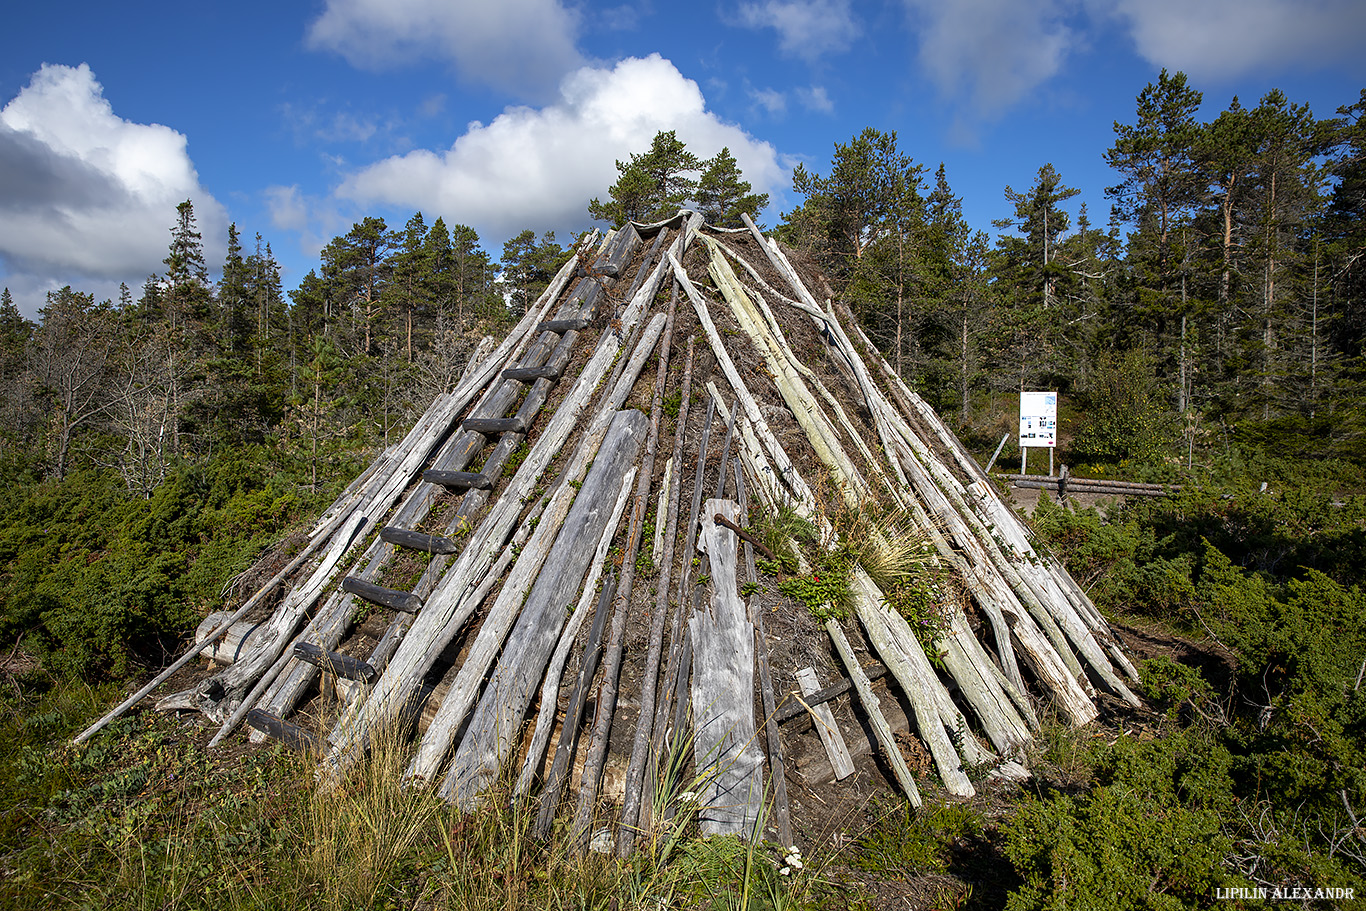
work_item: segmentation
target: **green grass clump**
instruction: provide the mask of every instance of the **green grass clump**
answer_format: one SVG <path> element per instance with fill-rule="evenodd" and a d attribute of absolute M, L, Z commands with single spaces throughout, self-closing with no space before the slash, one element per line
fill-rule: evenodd
<path fill-rule="evenodd" d="M 883 807 L 876 823 L 859 841 L 851 863 L 855 868 L 897 877 L 947 873 L 953 849 L 968 839 L 983 836 L 986 822 L 977 811 L 961 804 L 929 803 L 917 810 L 904 800 Z"/>

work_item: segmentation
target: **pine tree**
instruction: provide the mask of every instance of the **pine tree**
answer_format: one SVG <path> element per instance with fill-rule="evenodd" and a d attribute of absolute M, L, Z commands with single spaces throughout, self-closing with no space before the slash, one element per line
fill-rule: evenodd
<path fill-rule="evenodd" d="M 753 219 L 769 202 L 768 194 L 754 194 L 750 183 L 744 179 L 733 156 L 726 146 L 712 158 L 708 160 L 697 183 L 695 194 L 698 209 L 709 223 L 719 227 L 736 228 L 743 227 L 742 214 L 747 214 Z"/>
<path fill-rule="evenodd" d="M 648 152 L 632 155 L 627 162 L 616 161 L 619 180 L 608 189 L 609 199 L 605 204 L 595 197 L 589 204 L 589 216 L 621 226 L 628 221 L 651 222 L 670 217 L 693 197 L 698 183 L 689 175 L 698 171 L 702 163 L 672 131 L 660 131 L 654 138 Z"/>
<path fill-rule="evenodd" d="M 429 234 L 423 215 L 419 210 L 407 222 L 402 232 L 397 235 L 395 243 L 396 249 L 392 259 L 392 281 L 389 287 L 399 303 L 404 318 L 403 331 L 405 358 L 410 364 L 413 359 L 413 346 L 414 324 L 420 313 L 425 313 L 429 308 L 428 287 L 424 279 L 432 267 L 428 261 L 429 252 L 426 245 Z M 444 222 L 441 229 L 444 235 Z"/>
<path fill-rule="evenodd" d="M 507 289 L 510 313 L 513 318 L 519 318 L 549 284 L 555 273 L 570 253 L 562 249 L 555 241 L 553 231 L 544 233 L 538 242 L 533 230 L 527 229 L 505 242 L 501 264 L 502 282 Z"/>
<path fill-rule="evenodd" d="M 1125 178 L 1120 184 L 1107 188 L 1106 195 L 1115 200 L 1115 217 L 1138 228 L 1137 237 L 1145 238 L 1141 247 L 1131 242 L 1131 253 L 1147 248 L 1152 290 L 1165 295 L 1173 284 L 1171 238 L 1175 227 L 1184 223 L 1204 195 L 1194 150 L 1200 129 L 1195 117 L 1202 100 L 1201 93 L 1188 87 L 1184 72 L 1170 76 L 1163 68 L 1156 84 L 1150 82 L 1138 96 L 1135 124 L 1114 123 L 1115 144 L 1105 155 L 1107 163 Z"/>

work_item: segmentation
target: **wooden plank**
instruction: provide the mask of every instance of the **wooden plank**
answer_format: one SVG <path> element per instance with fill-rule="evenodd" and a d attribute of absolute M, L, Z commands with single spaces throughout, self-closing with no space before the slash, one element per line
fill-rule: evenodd
<path fill-rule="evenodd" d="M 541 367 L 509 368 L 501 374 L 502 379 L 523 382 L 534 381 L 538 379 L 559 379 L 560 369 L 552 366 L 539 366 Z"/>
<path fill-rule="evenodd" d="M 391 589 L 354 577 L 349 576 L 342 580 L 342 590 L 372 603 L 407 613 L 416 613 L 422 609 L 422 600 L 410 592 Z"/>
<path fill-rule="evenodd" d="M 691 696 L 694 714 L 694 754 L 698 777 L 706 777 L 699 794 L 699 824 L 703 835 L 737 835 L 746 839 L 763 836 L 755 831 L 764 800 L 763 755 L 757 743 L 757 727 L 754 713 L 755 679 L 754 629 L 738 592 L 737 538 L 727 527 L 704 522 L 698 548 L 707 556 L 711 579 L 711 594 L 705 609 L 694 613 L 689 624 L 694 650 Z M 704 515 L 722 514 L 734 522 L 739 510 L 732 500 L 707 499 Z"/>
<path fill-rule="evenodd" d="M 255 708 L 246 713 L 245 720 L 249 726 L 290 747 L 301 751 L 316 752 L 320 745 L 320 740 L 316 735 L 266 712 Z"/>
<path fill-rule="evenodd" d="M 528 793 L 535 777 L 542 764 L 558 712 L 558 694 L 568 656 L 587 617 L 605 566 L 608 549 L 615 536 L 629 493 L 630 483 L 624 482 L 610 520 L 599 541 L 583 591 L 551 659 L 539 698 L 540 709 L 525 761 L 514 790 L 516 797 L 520 799 Z M 610 577 L 605 586 L 615 587 L 615 580 Z"/>
<path fill-rule="evenodd" d="M 459 489 L 473 488 L 486 490 L 492 488 L 492 482 L 487 476 L 481 473 L 435 469 L 431 469 L 423 472 L 422 479 L 428 483 Z"/>
<path fill-rule="evenodd" d="M 590 325 L 590 320 L 582 317 L 550 320 L 541 323 L 536 329 L 541 332 L 549 332 L 561 334 L 571 331 L 582 331 Z"/>
<path fill-rule="evenodd" d="M 387 525 L 380 532 L 381 539 L 390 544 L 428 553 L 448 555 L 458 552 L 459 544 L 448 537 L 423 533 Z"/>
<path fill-rule="evenodd" d="M 807 707 L 830 760 L 836 780 L 841 780 L 854 773 L 855 769 L 847 747 L 827 702 Z M 796 671 L 796 677 L 803 695 L 814 695 L 822 689 L 815 670 L 811 667 L 804 667 Z"/>
<path fill-rule="evenodd" d="M 510 432 L 521 433 L 525 432 L 527 428 L 526 424 L 518 418 L 483 418 L 471 417 L 462 422 L 461 430 L 483 434 L 489 436 Z"/>
<path fill-rule="evenodd" d="M 358 681 L 367 685 L 372 684 L 377 677 L 377 673 L 371 665 L 359 658 L 324 649 L 311 643 L 296 642 L 293 649 L 295 657 L 342 679 Z"/>

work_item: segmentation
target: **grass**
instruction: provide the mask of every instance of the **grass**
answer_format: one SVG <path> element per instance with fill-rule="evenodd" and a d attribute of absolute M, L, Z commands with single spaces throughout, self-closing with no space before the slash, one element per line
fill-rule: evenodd
<path fill-rule="evenodd" d="M 657 815 L 670 803 L 678 809 L 668 824 L 654 829 L 628 861 L 571 850 L 563 825 L 545 845 L 530 836 L 535 806 L 511 801 L 511 788 L 501 787 L 477 811 L 463 815 L 427 790 L 402 787 L 410 745 L 398 736 L 378 736 L 370 756 L 340 780 L 318 780 L 316 759 L 272 747 L 234 755 L 205 754 L 199 728 L 188 729 L 174 716 L 147 713 L 118 721 L 89 744 L 72 748 L 68 739 L 118 693 L 46 681 L 29 681 L 0 693 L 0 908 L 11 909 L 86 908 L 110 911 L 161 909 L 317 908 L 332 911 L 391 908 L 528 909 L 792 909 L 825 906 L 821 879 L 802 870 L 780 875 L 784 849 L 730 838 L 697 838 L 696 805 L 679 799 L 692 785 L 686 761 L 691 751 L 680 745 L 667 783 L 655 797 Z"/>

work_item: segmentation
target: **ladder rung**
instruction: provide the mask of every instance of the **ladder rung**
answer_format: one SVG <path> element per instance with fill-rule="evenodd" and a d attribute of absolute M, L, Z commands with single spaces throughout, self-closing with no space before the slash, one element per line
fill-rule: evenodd
<path fill-rule="evenodd" d="M 316 735 L 259 708 L 253 708 L 247 714 L 245 720 L 249 726 L 292 748 L 300 750 L 316 750 L 319 746 L 319 739 Z"/>
<path fill-rule="evenodd" d="M 538 325 L 537 332 L 547 331 L 562 334 L 569 331 L 579 331 L 587 328 L 590 323 L 588 319 L 580 317 L 568 319 L 544 321 Z"/>
<path fill-rule="evenodd" d="M 515 418 L 467 418 L 461 425 L 462 430 L 475 432 L 487 435 L 495 435 L 509 432 L 524 433 L 527 428 L 520 420 Z"/>
<path fill-rule="evenodd" d="M 542 367 L 510 368 L 504 371 L 501 375 L 503 380 L 531 381 L 542 379 L 558 379 L 560 374 L 560 368 L 556 366 L 540 366 Z"/>
<path fill-rule="evenodd" d="M 454 540 L 441 536 L 427 534 L 393 526 L 386 526 L 379 531 L 381 539 L 390 544 L 429 553 L 447 555 L 457 553 L 460 547 Z"/>
<path fill-rule="evenodd" d="M 434 469 L 423 471 L 422 478 L 425 482 L 456 488 L 492 489 L 492 481 L 485 475 L 480 473 Z"/>
<path fill-rule="evenodd" d="M 294 644 L 294 656 L 338 677 L 349 680 L 355 680 L 367 685 L 373 684 L 379 675 L 373 666 L 361 659 L 332 651 L 327 651 L 312 643 L 300 642 Z"/>
<path fill-rule="evenodd" d="M 342 590 L 372 603 L 408 613 L 416 613 L 422 608 L 422 600 L 410 592 L 400 591 L 383 587 L 354 577 L 345 577 L 341 586 Z"/>

